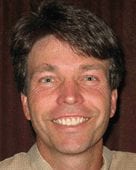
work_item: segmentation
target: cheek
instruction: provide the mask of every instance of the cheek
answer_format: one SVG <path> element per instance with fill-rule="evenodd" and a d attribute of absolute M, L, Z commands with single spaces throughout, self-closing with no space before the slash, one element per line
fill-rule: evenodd
<path fill-rule="evenodd" d="M 44 131 L 44 129 L 48 124 L 50 118 L 49 114 L 51 106 L 50 106 L 51 104 L 50 97 L 46 95 L 45 91 L 43 89 L 39 88 L 36 88 L 34 89 L 30 91 L 29 90 L 28 99 L 29 111 L 30 113 L 32 125 L 36 132 L 37 130 L 37 132 L 42 131 L 40 132 Z"/>
<path fill-rule="evenodd" d="M 111 112 L 110 108 L 111 104 L 110 93 L 108 90 L 101 90 L 100 92 L 96 91 L 92 94 L 94 94 L 92 98 L 92 108 L 95 108 L 96 113 L 94 119 L 95 121 L 94 125 L 95 127 L 93 128 L 97 131 L 95 131 L 96 135 L 100 136 L 98 135 L 100 134 L 104 134 L 109 122 L 110 116 L 110 112 Z M 91 103 L 91 101 L 89 102 Z M 90 105 L 91 108 L 91 104 Z"/>
<path fill-rule="evenodd" d="M 43 114 L 44 112 L 48 112 L 53 106 L 55 103 L 56 94 L 50 93 L 46 90 L 45 92 L 44 88 L 35 88 L 31 90 L 30 89 L 28 96 L 29 110 L 30 108 L 31 113 L 36 112 L 36 113 L 38 112 L 39 114 Z"/>
<path fill-rule="evenodd" d="M 102 107 L 102 108 L 107 105 L 107 107 L 110 103 L 110 99 L 111 101 L 110 97 L 111 93 L 109 89 L 110 88 L 104 87 L 99 88 L 93 87 L 95 88 L 91 88 L 86 91 L 87 92 L 82 92 L 83 95 L 84 93 L 84 98 L 86 98 L 86 102 L 88 102 L 88 104 L 95 103 L 93 104 L 101 107 Z"/>
<path fill-rule="evenodd" d="M 108 120 L 110 115 L 111 101 L 111 95 L 110 90 L 107 89 L 109 88 L 101 88 L 97 89 L 94 89 L 87 92 L 85 97 L 86 97 L 85 103 L 88 108 L 91 108 L 89 109 L 94 111 L 92 112 L 95 112 L 95 118 L 97 122 L 97 125 L 106 120 L 106 121 Z"/>

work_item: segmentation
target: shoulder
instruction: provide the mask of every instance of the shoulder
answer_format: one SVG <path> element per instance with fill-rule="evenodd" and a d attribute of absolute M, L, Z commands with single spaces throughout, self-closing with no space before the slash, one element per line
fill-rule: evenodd
<path fill-rule="evenodd" d="M 107 169 L 114 170 L 135 170 L 136 168 L 136 153 L 125 152 L 119 151 L 113 151 L 109 149 L 106 147 L 104 147 L 103 153 L 104 163 L 103 170 Z"/>
<path fill-rule="evenodd" d="M 26 153 L 22 153 L 24 152 L 20 153 L 19 153 L 15 155 L 12 157 L 6 159 L 0 162 L 0 170 L 19 170 L 17 169 L 22 170 L 27 170 L 25 169 L 29 170 L 28 167 L 30 163 L 28 154 Z"/>
<path fill-rule="evenodd" d="M 19 153 L 10 158 L 3 160 L 5 161 L 0 162 L 0 170 L 38 170 L 36 169 L 42 170 L 40 169 L 52 170 L 51 166 L 44 160 L 40 154 L 40 152 L 39 152 L 36 144 L 34 144 L 29 150 L 27 153 L 21 152 L 23 153 Z"/>
<path fill-rule="evenodd" d="M 136 153 L 125 152 L 117 151 L 112 151 L 113 155 L 112 153 L 113 157 L 112 155 L 113 160 L 116 160 L 124 162 L 134 162 L 136 165 Z"/>
<path fill-rule="evenodd" d="M 112 151 L 112 165 L 114 168 L 115 169 L 120 169 L 118 168 L 122 169 L 129 170 L 134 170 L 136 167 L 136 153 L 125 152 L 117 151 Z"/>

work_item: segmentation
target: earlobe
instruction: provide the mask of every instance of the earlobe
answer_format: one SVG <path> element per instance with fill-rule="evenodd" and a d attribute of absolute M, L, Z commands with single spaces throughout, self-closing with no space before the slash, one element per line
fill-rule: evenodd
<path fill-rule="evenodd" d="M 30 120 L 31 119 L 29 111 L 28 103 L 27 96 L 22 93 L 21 94 L 21 101 L 23 108 L 24 113 L 27 120 Z"/>
<path fill-rule="evenodd" d="M 111 98 L 111 112 L 110 117 L 112 118 L 114 115 L 116 111 L 116 110 L 117 105 L 116 107 L 117 103 L 118 94 L 117 89 L 116 89 L 112 91 Z"/>

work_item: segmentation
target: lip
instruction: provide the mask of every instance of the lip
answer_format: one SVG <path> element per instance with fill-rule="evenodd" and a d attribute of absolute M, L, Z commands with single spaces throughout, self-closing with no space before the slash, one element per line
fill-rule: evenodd
<path fill-rule="evenodd" d="M 53 111 L 52 118 L 52 120 L 55 119 L 67 118 L 72 117 L 89 117 L 87 118 L 91 117 L 92 113 L 90 116 L 90 111 L 86 111 L 82 109 L 75 109 L 77 110 L 71 109 L 65 109 L 61 111 L 57 110 L 59 111 Z"/>

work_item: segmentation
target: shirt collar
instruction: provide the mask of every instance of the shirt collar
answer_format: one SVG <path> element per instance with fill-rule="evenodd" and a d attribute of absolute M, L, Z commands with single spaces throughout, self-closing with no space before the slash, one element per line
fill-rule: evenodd
<path fill-rule="evenodd" d="M 103 165 L 101 169 L 102 170 L 109 170 L 111 165 L 112 159 L 112 151 L 111 151 L 106 147 L 104 145 L 103 150 Z"/>
<path fill-rule="evenodd" d="M 31 164 L 33 168 L 33 170 L 37 170 L 38 169 L 43 170 L 47 169 L 45 170 L 52 170 L 51 166 L 49 165 L 47 161 L 44 160 L 39 151 L 36 144 L 34 144 L 28 152 L 28 154 L 31 160 Z"/>

